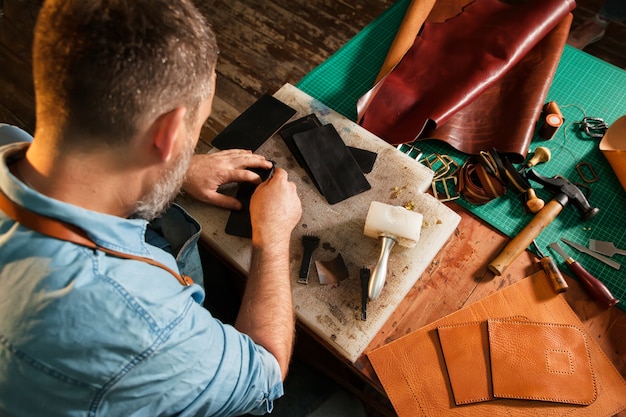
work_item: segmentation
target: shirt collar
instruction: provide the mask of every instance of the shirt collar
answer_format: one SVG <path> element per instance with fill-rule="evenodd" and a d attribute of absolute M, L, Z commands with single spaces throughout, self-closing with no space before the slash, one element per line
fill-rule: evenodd
<path fill-rule="evenodd" d="M 27 186 L 11 173 L 8 166 L 9 162 L 22 158 L 30 143 L 20 142 L 0 147 L 0 188 L 5 195 L 14 202 L 39 214 L 57 219 L 74 225 L 84 230 L 95 243 L 101 246 L 139 256 L 150 256 L 150 251 L 145 240 L 147 221 L 139 219 L 128 219 L 92 211 L 48 197 Z"/>

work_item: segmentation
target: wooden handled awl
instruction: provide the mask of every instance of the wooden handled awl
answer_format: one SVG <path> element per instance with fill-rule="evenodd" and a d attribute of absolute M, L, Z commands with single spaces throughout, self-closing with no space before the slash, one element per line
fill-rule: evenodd
<path fill-rule="evenodd" d="M 567 291 L 568 285 L 553 259 L 549 256 L 546 256 L 540 249 L 537 243 L 533 240 L 533 245 L 537 253 L 540 258 L 540 264 L 542 268 L 546 274 L 549 282 L 551 286 L 556 293 L 561 293 Z"/>
<path fill-rule="evenodd" d="M 620 301 L 613 296 L 609 289 L 600 281 L 590 273 L 571 257 L 569 257 L 556 241 L 547 246 L 554 250 L 564 259 L 568 267 L 581 282 L 593 298 L 606 307 L 612 307 Z"/>

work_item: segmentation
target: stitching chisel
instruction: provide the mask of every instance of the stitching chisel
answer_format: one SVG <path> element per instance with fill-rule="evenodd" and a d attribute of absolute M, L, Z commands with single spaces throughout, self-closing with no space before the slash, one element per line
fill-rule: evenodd
<path fill-rule="evenodd" d="M 308 279 L 311 260 L 312 255 L 314 251 L 319 245 L 320 241 L 319 237 L 310 235 L 303 235 L 302 238 L 302 243 L 304 251 L 302 260 L 299 272 L 298 283 L 303 284 L 308 284 Z"/>
<path fill-rule="evenodd" d="M 557 241 L 547 245 L 559 254 L 566 263 L 568 267 L 575 275 L 592 296 L 603 305 L 608 308 L 613 306 L 619 302 L 619 300 L 613 296 L 609 289 L 601 282 L 584 268 L 576 261 L 571 257 L 567 255 Z"/>

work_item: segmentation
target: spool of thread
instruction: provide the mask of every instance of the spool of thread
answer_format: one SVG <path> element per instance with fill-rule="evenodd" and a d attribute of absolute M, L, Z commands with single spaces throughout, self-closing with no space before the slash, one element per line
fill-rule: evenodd
<path fill-rule="evenodd" d="M 542 139 L 547 140 L 552 139 L 562 124 L 564 120 L 561 112 L 556 102 L 550 101 L 544 105 L 542 113 L 542 117 L 543 121 L 539 129 L 538 134 Z"/>

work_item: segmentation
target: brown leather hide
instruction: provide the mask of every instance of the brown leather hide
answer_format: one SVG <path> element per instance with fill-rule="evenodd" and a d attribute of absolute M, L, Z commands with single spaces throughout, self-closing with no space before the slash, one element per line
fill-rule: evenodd
<path fill-rule="evenodd" d="M 573 0 L 533 0 L 514 5 L 494 0 L 476 0 L 463 8 L 461 13 L 441 22 L 447 13 L 437 3 L 412 46 L 395 68 L 374 87 L 369 102 L 361 106 L 360 123 L 367 129 L 392 144 L 407 143 L 416 139 L 435 138 L 445 141 L 460 151 L 470 154 L 495 148 L 500 152 L 510 154 L 514 162 L 521 162 L 525 156 L 538 118 L 563 49 L 572 18 L 569 12 L 576 6 Z M 456 10 L 454 4 L 443 1 L 448 12 Z"/>

